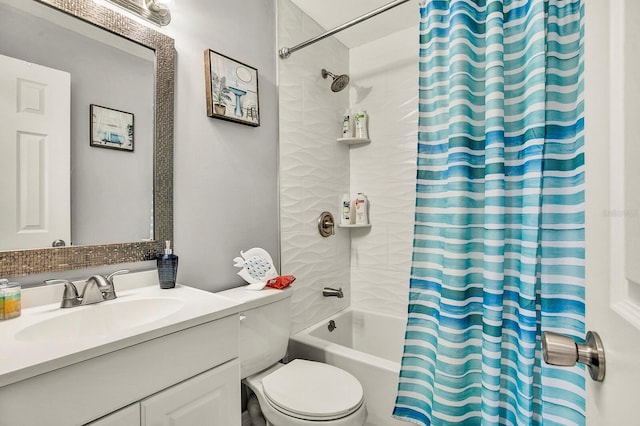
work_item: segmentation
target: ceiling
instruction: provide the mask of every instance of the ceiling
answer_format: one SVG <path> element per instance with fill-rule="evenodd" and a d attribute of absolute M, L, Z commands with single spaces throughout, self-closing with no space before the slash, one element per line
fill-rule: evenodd
<path fill-rule="evenodd" d="M 351 48 L 364 44 L 414 25 L 418 25 L 419 19 L 419 0 L 411 0 L 359 24 L 345 30 L 335 35 L 346 47 Z M 327 30 L 334 28 L 386 4 L 391 3 L 391 0 L 293 0 L 291 1 Z"/>

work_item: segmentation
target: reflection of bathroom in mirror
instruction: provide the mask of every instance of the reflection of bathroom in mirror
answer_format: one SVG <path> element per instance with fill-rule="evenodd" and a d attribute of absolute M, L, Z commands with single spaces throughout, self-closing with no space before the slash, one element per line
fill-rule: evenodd
<path fill-rule="evenodd" d="M 28 108 L 18 117 L 39 130 L 48 137 L 30 138 L 21 130 L 10 140 L 16 165 L 0 169 L 0 192 L 5 210 L 15 211 L 7 206 L 15 205 L 17 220 L 10 224 L 0 224 L 0 250 L 24 249 L 49 247 L 54 240 L 63 240 L 68 245 L 106 244 L 153 239 L 153 130 L 154 52 L 148 49 L 36 2 L 2 0 L 0 4 L 0 54 L 27 62 L 27 68 L 37 67 L 39 73 L 61 71 L 70 75 L 70 120 L 62 131 L 63 142 L 56 138 L 56 133 L 38 123 L 30 124 L 30 120 L 41 120 L 42 112 L 34 113 Z M 99 149 L 89 145 L 90 103 L 132 113 L 135 118 L 135 148 L 133 152 Z M 53 96 L 55 85 L 50 83 L 39 99 L 46 112 L 69 103 L 64 101 L 64 94 Z M 16 121 L 12 115 L 3 114 L 0 118 L 1 127 L 10 132 L 9 123 Z M 52 156 L 63 149 L 70 153 L 70 162 L 58 161 Z M 70 172 L 70 193 L 65 197 L 59 195 L 65 188 L 50 188 L 58 182 L 63 186 L 69 185 Z M 27 104 L 32 90 L 38 89 L 22 90 L 20 103 Z M 55 227 L 56 217 L 63 217 L 72 222 Z M 21 80 L 35 80 L 26 73 Z M 54 142 L 69 145 L 59 148 Z M 20 203 L 11 203 L 9 199 L 17 199 Z"/>
<path fill-rule="evenodd" d="M 4 152 L 0 151 L 0 202 L 6 212 L 10 206 L 14 216 L 7 220 L 8 214 L 0 215 L 0 276 L 13 276 L 142 261 L 160 250 L 160 242 L 172 238 L 174 43 L 171 38 L 91 0 L 68 1 L 64 0 L 0 0 L 0 74 L 6 76 L 10 68 L 13 80 L 0 81 L 0 134 Z M 102 126 L 115 126 L 119 133 L 107 132 L 109 139 L 101 144 L 90 145 L 90 104 L 121 112 L 128 122 L 124 126 L 108 119 L 101 120 Z M 135 143 L 125 149 L 116 149 L 123 138 L 123 129 Z M 61 231 L 56 231 L 52 223 L 60 217 Z M 16 116 L 16 111 L 27 112 L 26 118 Z M 31 126 L 19 129 L 25 121 Z M 21 240 L 27 234 L 27 243 Z"/>

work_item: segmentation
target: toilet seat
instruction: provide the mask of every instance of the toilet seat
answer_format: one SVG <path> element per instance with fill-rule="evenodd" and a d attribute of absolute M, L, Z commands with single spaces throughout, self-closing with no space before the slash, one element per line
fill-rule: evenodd
<path fill-rule="evenodd" d="M 314 421 L 328 421 L 345 417 L 355 412 L 362 406 L 364 399 L 362 386 L 356 378 L 347 372 L 336 367 L 327 364 L 311 361 L 296 359 L 274 371 L 262 379 L 262 386 L 266 400 L 277 410 L 292 417 Z"/>

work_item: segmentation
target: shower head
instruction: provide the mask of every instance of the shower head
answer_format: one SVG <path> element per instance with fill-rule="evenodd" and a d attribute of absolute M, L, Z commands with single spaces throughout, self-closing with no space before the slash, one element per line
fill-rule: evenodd
<path fill-rule="evenodd" d="M 349 76 L 345 74 L 341 75 L 336 75 L 330 72 L 325 69 L 322 69 L 322 76 L 325 80 L 329 75 L 332 79 L 331 90 L 334 92 L 339 92 L 343 90 L 349 83 Z"/>

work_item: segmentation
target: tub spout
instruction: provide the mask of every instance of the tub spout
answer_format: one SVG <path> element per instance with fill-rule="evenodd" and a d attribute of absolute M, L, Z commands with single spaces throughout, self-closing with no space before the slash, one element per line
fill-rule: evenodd
<path fill-rule="evenodd" d="M 334 297 L 343 298 L 344 296 L 342 289 L 342 288 L 335 289 L 335 288 L 326 287 L 324 288 L 323 289 L 323 296 L 326 297 Z"/>

